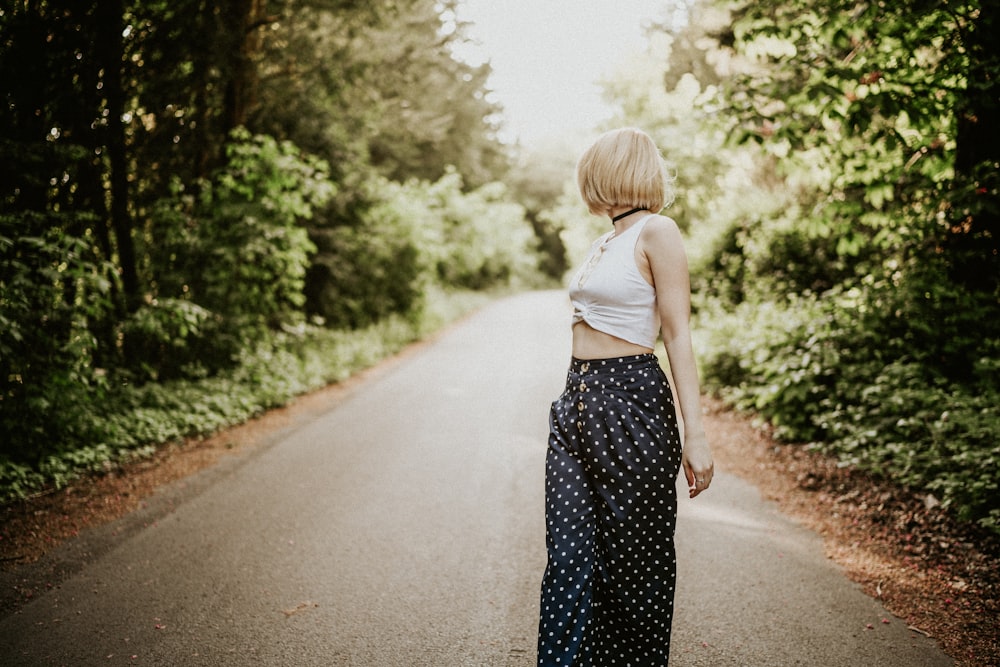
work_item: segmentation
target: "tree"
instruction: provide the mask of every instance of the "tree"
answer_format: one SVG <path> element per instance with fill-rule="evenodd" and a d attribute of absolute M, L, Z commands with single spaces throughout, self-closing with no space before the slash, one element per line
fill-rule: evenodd
<path fill-rule="evenodd" d="M 365 36 L 372 46 L 365 53 L 389 65 L 379 69 L 374 102 L 380 117 L 371 145 L 372 162 L 388 178 L 401 181 L 414 177 L 429 181 L 437 181 L 451 165 L 462 174 L 467 187 L 475 188 L 504 176 L 507 157 L 497 138 L 498 105 L 486 98 L 486 81 L 491 70 L 488 64 L 473 67 L 452 57 L 450 45 L 463 38 L 462 25 L 455 23 L 454 0 L 445 3 L 413 2 L 407 10 L 391 18 L 383 29 L 372 31 Z"/>
<path fill-rule="evenodd" d="M 496 137 L 495 117 L 499 108 L 486 99 L 485 83 L 490 67 L 472 67 L 453 58 L 449 45 L 462 38 L 462 27 L 454 23 L 452 3 L 429 0 L 407 0 L 395 3 L 347 8 L 351 3 L 310 2 L 303 5 L 287 4 L 264 42 L 266 61 L 262 64 L 260 102 L 250 119 L 250 128 L 292 140 L 305 149 L 328 158 L 337 170 L 340 162 L 366 161 L 391 180 L 402 181 L 412 178 L 435 182 L 451 165 L 464 174 L 470 188 L 500 177 L 506 165 L 506 156 Z"/>
<path fill-rule="evenodd" d="M 514 198 L 524 206 L 537 238 L 541 261 L 540 268 L 544 274 L 559 281 L 570 267 L 564 242 L 561 237 L 567 224 L 572 224 L 572 220 L 563 220 L 561 216 L 553 214 L 563 193 L 569 188 L 575 193 L 575 164 L 578 157 L 575 143 L 563 138 L 544 141 L 531 150 L 523 149 L 519 152 L 515 165 L 506 179 Z"/>
<path fill-rule="evenodd" d="M 467 187 L 477 187 L 498 177 L 506 167 L 506 156 L 491 124 L 497 108 L 486 101 L 484 87 L 488 67 L 472 68 L 451 57 L 450 43 L 461 38 L 460 27 L 449 24 L 450 4 L 424 0 L 371 4 L 315 1 L 299 5 L 286 4 L 264 40 L 259 102 L 248 120 L 251 130 L 286 139 L 328 161 L 332 180 L 339 185 L 337 196 L 309 222 L 309 234 L 317 249 L 307 279 L 308 311 L 331 323 L 360 325 L 383 315 L 386 304 L 405 310 L 417 303 L 408 286 L 386 299 L 372 297 L 372 285 L 386 286 L 384 262 L 393 263 L 405 285 L 416 271 L 416 249 L 407 246 L 407 233 L 383 239 L 381 230 L 394 226 L 371 220 L 369 212 L 380 205 L 383 178 L 401 182 L 411 179 L 435 182 L 454 167 Z M 373 306 L 370 313 L 363 312 L 366 304 Z"/>
<path fill-rule="evenodd" d="M 734 28 L 735 47 L 762 65 L 733 89 L 731 99 L 741 114 L 746 135 L 776 149 L 814 155 L 830 164 L 830 196 L 815 224 L 846 239 L 841 251 L 849 254 L 866 242 L 892 246 L 904 253 L 945 251 L 953 280 L 971 289 L 991 293 L 1000 287 L 1000 240 L 997 171 L 1000 148 L 994 129 L 1000 96 L 1000 54 L 996 40 L 996 9 L 979 1 L 909 0 L 893 3 L 859 2 L 843 0 L 771 0 L 740 6 Z"/>
<path fill-rule="evenodd" d="M 276 331 L 315 312 L 312 295 L 345 294 L 390 262 L 407 277 L 404 286 L 364 322 L 419 307 L 418 250 L 405 233 L 395 235 L 385 252 L 373 255 L 363 233 L 369 212 L 386 202 L 384 173 L 398 179 L 439 179 L 454 165 L 476 186 L 502 172 L 506 158 L 489 120 L 495 110 L 482 89 L 488 70 L 468 67 L 450 58 L 449 44 L 461 34 L 445 20 L 453 5 L 432 0 L 41 0 L 4 3 L 0 9 L 0 78 L 4 83 L 0 113 L 0 429 L 21 460 L 62 447 L 87 419 L 86 409 L 120 386 L 214 372 L 237 363 L 240 351 L 273 341 Z M 368 304 L 356 293 L 349 293 L 362 311 Z M 487 279 L 506 269 L 486 267 Z M 401 218 L 396 226 L 406 232 L 410 222 Z"/>
<path fill-rule="evenodd" d="M 996 119 L 1000 66 L 995 43 L 996 9 L 976 0 L 904 0 L 896 3 L 837 0 L 768 0 L 723 4 L 734 12 L 733 29 L 718 31 L 713 42 L 739 64 L 735 77 L 723 81 L 723 116 L 731 119 L 732 136 L 770 157 L 777 194 L 786 207 L 768 211 L 729 234 L 717 248 L 714 272 L 741 286 L 701 312 L 702 326 L 711 321 L 712 353 L 703 357 L 708 383 L 725 387 L 727 397 L 770 420 L 780 437 L 813 444 L 851 464 L 936 495 L 959 516 L 996 530 L 1000 523 L 996 450 L 997 360 L 1000 349 L 1000 269 L 997 246 L 997 138 L 992 126 Z"/>

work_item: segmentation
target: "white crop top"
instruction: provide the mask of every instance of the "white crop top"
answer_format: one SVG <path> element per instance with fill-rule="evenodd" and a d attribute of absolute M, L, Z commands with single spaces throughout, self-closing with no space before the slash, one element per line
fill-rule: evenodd
<path fill-rule="evenodd" d="M 594 242 L 588 259 L 572 279 L 569 290 L 569 295 L 574 309 L 573 324 L 583 321 L 596 330 L 651 349 L 655 346 L 660 324 L 654 289 L 641 274 L 635 261 L 635 249 L 640 233 L 652 215 L 648 215 L 616 238 L 611 231 Z"/>

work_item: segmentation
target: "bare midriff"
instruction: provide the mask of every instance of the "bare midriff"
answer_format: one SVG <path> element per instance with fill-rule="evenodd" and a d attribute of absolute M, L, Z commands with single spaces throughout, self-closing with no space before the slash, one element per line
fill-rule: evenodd
<path fill-rule="evenodd" d="M 639 355 L 652 352 L 651 349 L 596 330 L 583 321 L 575 323 L 572 328 L 572 356 L 579 359 L 600 359 Z"/>

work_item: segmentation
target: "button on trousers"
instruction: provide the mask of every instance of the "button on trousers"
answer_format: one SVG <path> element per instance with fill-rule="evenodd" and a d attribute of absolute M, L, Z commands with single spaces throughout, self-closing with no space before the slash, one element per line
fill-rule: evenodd
<path fill-rule="evenodd" d="M 667 378 L 654 355 L 648 354 L 616 359 L 572 360 L 564 393 L 551 406 L 549 439 L 546 463 L 546 539 L 548 560 L 541 588 L 538 657 L 539 666 L 584 667 L 601 665 L 666 666 L 668 660 L 676 571 L 674 536 L 677 503 L 675 483 L 681 460 L 681 447 L 672 393 Z"/>

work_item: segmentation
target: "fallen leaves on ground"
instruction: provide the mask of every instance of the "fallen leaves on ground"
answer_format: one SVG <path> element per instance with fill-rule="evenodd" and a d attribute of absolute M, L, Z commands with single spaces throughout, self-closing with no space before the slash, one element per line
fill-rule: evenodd
<path fill-rule="evenodd" d="M 706 398 L 706 427 L 720 468 L 736 474 L 757 486 L 765 497 L 776 502 L 784 512 L 823 536 L 827 555 L 843 567 L 848 576 L 907 624 L 908 628 L 936 639 L 959 667 L 977 667 L 1000 664 L 1000 538 L 954 518 L 933 499 L 842 465 L 829 457 L 812 452 L 801 446 L 776 443 L 765 426 L 728 409 L 721 401 Z"/>

